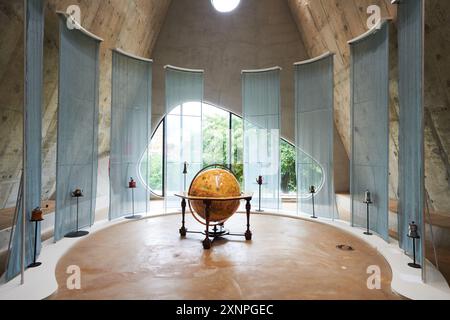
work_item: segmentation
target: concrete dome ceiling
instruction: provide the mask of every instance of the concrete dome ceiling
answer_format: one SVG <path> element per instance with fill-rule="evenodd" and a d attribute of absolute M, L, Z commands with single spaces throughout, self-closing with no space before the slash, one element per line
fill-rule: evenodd
<path fill-rule="evenodd" d="M 390 4 L 390 0 L 242 0 L 237 10 L 227 14 L 227 18 L 242 29 L 240 48 L 235 54 L 246 55 L 246 37 L 259 34 L 254 28 L 265 30 L 280 38 L 278 44 L 266 37 L 257 38 L 258 42 L 266 45 L 266 51 L 291 43 L 290 57 L 285 59 L 261 55 L 253 65 L 250 56 L 246 68 L 280 64 L 290 65 L 295 55 L 298 61 L 319 55 L 326 51 L 336 52 L 335 69 L 335 104 L 336 126 L 346 151 L 350 150 L 349 105 L 349 51 L 346 41 L 366 31 L 367 7 L 373 4 L 379 5 L 383 16 L 396 18 L 396 6 Z M 201 29 L 201 21 L 191 21 L 189 11 L 179 12 L 180 8 L 201 12 L 206 5 L 213 11 L 209 0 L 198 1 L 186 0 L 76 0 L 82 12 L 82 23 L 87 29 L 105 39 L 101 49 L 100 104 L 100 157 L 107 156 L 109 146 L 111 55 L 108 48 L 120 47 L 137 55 L 155 58 L 155 86 L 160 85 L 156 67 L 159 59 L 163 61 L 162 52 L 168 49 L 173 32 L 170 22 L 180 13 L 179 32 L 185 31 L 184 27 L 191 23 Z M 435 210 L 450 213 L 449 163 L 450 145 L 450 43 L 450 1 L 428 0 L 426 4 L 426 85 L 425 89 L 426 123 L 426 189 Z M 21 1 L 0 0 L 0 21 L 2 28 L 0 35 L 0 94 L 2 98 L 0 112 L 0 180 L 0 207 L 14 205 L 21 170 L 23 79 L 23 10 Z M 49 198 L 54 193 L 55 179 L 58 37 L 57 19 L 53 11 L 66 9 L 74 0 L 47 0 L 46 7 L 44 119 L 43 127 L 44 197 Z M 391 196 L 396 197 L 397 179 L 397 155 L 398 101 L 397 94 L 396 31 L 394 26 L 391 33 L 391 117 Z M 239 110 L 238 99 L 234 99 L 205 82 L 207 96 L 221 104 Z M 293 109 L 292 97 L 286 97 L 283 119 L 286 124 Z M 154 101 L 155 119 L 162 115 L 161 97 L 156 96 Z M 225 17 L 216 12 L 213 16 L 206 16 L 201 19 L 216 19 L 218 26 L 226 24 Z M 247 27 L 238 21 L 243 12 L 247 13 Z M 292 135 L 292 125 L 286 125 L 283 134 L 288 137 Z M 288 95 L 292 90 L 292 84 L 284 81 Z M 213 31 L 203 28 L 204 34 L 214 37 Z M 192 61 L 193 55 L 186 55 L 186 65 Z M 210 81 L 222 81 L 219 73 Z M 213 44 L 203 43 L 206 47 Z M 253 14 L 248 10 L 253 7 Z"/>

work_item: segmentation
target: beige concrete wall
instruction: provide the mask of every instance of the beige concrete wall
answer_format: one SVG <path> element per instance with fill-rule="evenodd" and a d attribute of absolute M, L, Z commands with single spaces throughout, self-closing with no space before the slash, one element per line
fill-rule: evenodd
<path fill-rule="evenodd" d="M 220 14 L 213 9 L 209 0 L 173 0 L 169 10 L 170 0 L 125 1 L 121 0 L 79 0 L 78 4 L 82 13 L 82 24 L 89 30 L 105 39 L 101 51 L 99 152 L 102 158 L 108 154 L 109 144 L 111 56 L 109 48 L 118 47 L 141 56 L 155 58 L 154 75 L 153 123 L 157 122 L 164 114 L 164 82 L 163 65 L 170 64 L 191 68 L 205 68 L 205 97 L 207 101 L 241 114 L 241 90 L 240 73 L 241 69 L 263 68 L 276 65 L 282 66 L 282 136 L 294 142 L 294 88 L 292 63 L 323 53 L 328 48 L 322 47 L 315 51 L 310 49 L 311 42 L 305 42 L 305 34 L 312 30 L 299 28 L 300 24 L 294 20 L 290 9 L 297 18 L 295 8 L 289 8 L 288 1 L 274 0 L 244 0 L 237 11 L 230 14 Z M 0 150 L 1 154 L 0 173 L 0 207 L 13 206 L 16 195 L 21 165 L 21 135 L 22 125 L 21 114 L 23 90 L 23 47 L 22 12 L 21 1 L 0 0 L 0 22 L 3 27 L 0 36 L 2 45 L 0 51 L 0 83 L 1 103 Z M 45 75 L 43 127 L 43 198 L 51 198 L 55 184 L 58 47 L 58 28 L 55 10 L 64 10 L 73 0 L 47 0 L 46 9 L 45 57 L 44 70 Z M 348 158 L 345 151 L 347 137 L 342 134 L 341 117 L 346 108 L 336 107 L 338 135 L 335 144 L 335 171 L 336 191 L 348 191 Z M 336 73 L 337 93 L 345 87 L 346 78 Z M 336 63 L 338 71 L 342 63 L 338 57 Z M 167 18 L 161 31 L 160 30 L 167 13 Z M 313 26 L 315 21 L 308 20 Z"/>
<path fill-rule="evenodd" d="M 299 29 L 308 54 L 314 56 L 328 50 L 336 52 L 335 79 L 335 118 L 336 126 L 344 144 L 345 150 L 349 155 L 350 145 L 350 126 L 349 75 L 350 53 L 347 41 L 367 31 L 367 7 L 374 4 L 380 6 L 382 16 L 393 18 L 390 37 L 391 56 L 390 63 L 390 196 L 397 199 L 398 173 L 398 72 L 396 23 L 397 7 L 388 0 L 287 0 Z M 450 1 L 434 0 L 425 0 L 425 118 L 426 122 L 425 137 L 425 181 L 428 199 L 433 210 L 450 216 L 450 89 Z"/>
<path fill-rule="evenodd" d="M 81 23 L 85 28 L 104 39 L 100 52 L 100 93 L 99 154 L 103 159 L 109 151 L 111 53 L 109 49 L 118 47 L 137 55 L 149 58 L 171 0 L 135 0 L 131 1 L 119 0 L 46 0 L 46 6 L 44 55 L 44 70 L 43 137 L 43 198 L 47 199 L 53 195 L 55 186 L 56 147 L 58 82 L 58 22 L 55 10 L 65 11 L 69 5 L 78 4 L 81 10 Z M 23 1 L 13 0 L 0 0 L 0 111 L 0 198 L 0 208 L 14 206 L 20 176 L 22 147 L 23 66 Z"/>
<path fill-rule="evenodd" d="M 276 0 L 244 0 L 236 11 L 226 14 L 215 11 L 209 1 L 173 0 L 154 50 L 154 80 L 153 103 L 154 123 L 158 122 L 164 114 L 164 65 L 169 64 L 182 67 L 205 70 L 205 100 L 239 114 L 242 110 L 241 101 L 241 70 L 279 66 L 283 68 L 281 75 L 282 113 L 282 134 L 294 142 L 294 87 L 293 62 L 309 58 L 286 1 Z"/>

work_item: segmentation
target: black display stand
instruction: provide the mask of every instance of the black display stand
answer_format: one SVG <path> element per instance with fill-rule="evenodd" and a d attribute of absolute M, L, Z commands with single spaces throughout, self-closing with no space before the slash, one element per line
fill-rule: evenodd
<path fill-rule="evenodd" d="M 72 193 L 72 197 L 75 198 L 76 198 L 76 208 L 77 206 L 76 213 L 76 231 L 70 232 L 65 235 L 66 238 L 77 238 L 85 236 L 89 234 L 89 233 L 90 232 L 86 231 L 79 230 L 79 198 L 83 197 L 83 195 L 80 190 L 76 190 Z"/>
<path fill-rule="evenodd" d="M 367 211 L 366 226 L 366 232 L 364 232 L 364 234 L 369 236 L 373 235 L 370 231 L 370 218 L 369 207 L 373 202 L 369 199 L 370 200 L 366 200 L 362 203 L 365 203 L 367 207 Z"/>
<path fill-rule="evenodd" d="M 421 265 L 417 264 L 416 261 L 416 240 L 419 239 L 420 239 L 420 237 L 418 233 L 418 228 L 414 221 L 409 226 L 409 228 L 408 237 L 412 239 L 413 243 L 413 263 L 408 263 L 408 267 L 409 266 L 413 268 L 420 269 L 421 267 Z"/>
<path fill-rule="evenodd" d="M 35 224 L 35 231 L 34 246 L 33 263 L 32 263 L 27 267 L 30 268 L 35 268 L 40 266 L 43 264 L 40 262 L 36 262 L 37 254 L 37 245 L 38 229 L 38 225 L 43 219 L 41 218 L 37 219 L 33 219 L 33 217 L 32 216 L 31 222 L 34 222 Z"/>
<path fill-rule="evenodd" d="M 408 263 L 408 267 L 409 266 L 413 268 L 420 269 L 421 267 L 421 265 L 417 264 L 416 261 L 416 239 L 418 239 L 421 237 L 417 237 L 415 238 L 411 238 L 413 241 L 413 263 Z"/>
<path fill-rule="evenodd" d="M 314 199 L 316 191 L 314 186 L 311 186 L 310 188 L 310 192 L 312 196 L 312 203 L 313 215 L 311 217 L 312 219 L 316 219 L 318 218 L 315 214 L 315 197 Z"/>
<path fill-rule="evenodd" d="M 125 219 L 132 220 L 137 220 L 142 218 L 142 216 L 140 215 L 136 215 L 135 212 L 134 195 L 134 189 L 136 189 L 136 185 L 135 181 L 131 178 L 130 182 L 129 183 L 129 189 L 131 189 L 132 197 L 132 215 L 130 216 L 125 217 Z"/>
<path fill-rule="evenodd" d="M 254 211 L 261 213 L 265 211 L 261 209 L 261 202 L 262 188 L 263 182 L 263 178 L 264 177 L 260 176 L 256 179 L 256 183 L 257 183 L 259 187 L 258 200 L 258 209 Z"/>
<path fill-rule="evenodd" d="M 181 237 L 184 238 L 188 234 L 201 234 L 206 236 L 202 243 L 204 250 L 210 250 L 214 241 L 224 236 L 234 236 L 245 237 L 246 241 L 251 241 L 253 235 L 250 229 L 251 202 L 252 198 L 252 194 L 243 194 L 238 197 L 219 198 L 199 197 L 191 197 L 185 192 L 174 195 L 181 198 L 182 220 L 182 225 L 179 231 Z M 211 208 L 212 201 L 232 201 L 235 200 L 246 200 L 246 215 L 247 221 L 245 233 L 232 233 L 223 228 L 223 224 L 219 225 L 220 231 L 217 227 L 217 225 L 211 226 L 209 218 L 210 218 Z M 205 224 L 206 228 L 204 232 L 200 231 L 188 231 L 185 225 L 185 220 L 187 201 L 192 201 L 190 200 L 203 201 L 205 208 Z M 214 228 L 211 232 L 210 226 Z"/>

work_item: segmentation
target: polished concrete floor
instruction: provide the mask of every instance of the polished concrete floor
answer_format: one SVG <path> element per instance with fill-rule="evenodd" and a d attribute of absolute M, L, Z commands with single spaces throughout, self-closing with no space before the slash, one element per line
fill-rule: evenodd
<path fill-rule="evenodd" d="M 243 237 L 232 237 L 214 242 L 212 250 L 204 251 L 201 244 L 202 235 L 188 234 L 187 238 L 181 240 L 178 232 L 181 216 L 173 215 L 122 223 L 87 237 L 74 246 L 59 262 L 56 271 L 59 289 L 50 299 L 215 299 L 223 300 L 242 299 L 400 299 L 390 290 L 391 270 L 384 258 L 363 241 L 332 227 L 317 223 L 290 218 L 260 215 L 252 215 L 253 240 L 247 243 Z M 81 273 L 81 290 L 69 290 L 66 284 L 68 277 L 67 268 L 72 265 L 80 266 Z M 367 268 L 374 265 L 379 266 L 381 273 L 381 289 L 369 290 L 367 286 Z M 233 232 L 245 231 L 245 214 L 236 214 L 226 225 Z M 203 228 L 189 216 L 187 220 L 187 227 L 191 230 L 199 230 Z M 354 251 L 341 251 L 335 247 L 340 244 L 353 246 Z"/>

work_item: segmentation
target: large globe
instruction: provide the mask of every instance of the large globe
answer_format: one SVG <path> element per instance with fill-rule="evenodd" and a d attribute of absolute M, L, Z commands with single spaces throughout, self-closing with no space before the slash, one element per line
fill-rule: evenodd
<path fill-rule="evenodd" d="M 210 197 L 232 197 L 241 195 L 240 186 L 234 174 L 227 170 L 218 168 L 206 170 L 198 174 L 191 184 L 189 191 L 189 196 Z M 230 218 L 238 209 L 240 205 L 240 200 L 230 200 L 228 201 L 212 201 L 210 211 L 210 222 L 221 224 Z M 204 202 L 195 200 L 196 201 L 190 201 L 191 208 L 193 212 L 205 220 L 205 207 Z"/>

